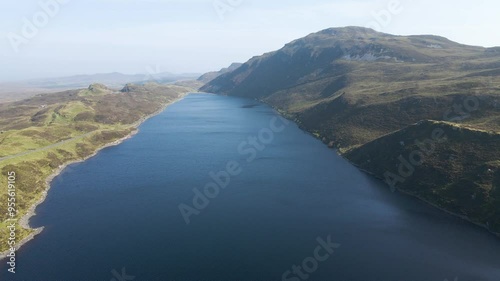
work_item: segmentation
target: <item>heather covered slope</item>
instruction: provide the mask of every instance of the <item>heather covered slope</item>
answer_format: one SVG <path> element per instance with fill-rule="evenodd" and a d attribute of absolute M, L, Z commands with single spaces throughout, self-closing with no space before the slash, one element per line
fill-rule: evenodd
<path fill-rule="evenodd" d="M 493 136 L 500 131 L 500 49 L 469 46 L 459 44 L 439 36 L 396 36 L 358 27 L 328 29 L 291 42 L 279 50 L 253 58 L 234 71 L 222 75 L 202 87 L 203 91 L 258 99 L 270 104 L 297 121 L 305 129 L 313 133 L 331 146 L 335 147 L 355 164 L 380 177 L 384 174 L 375 169 L 398 164 L 399 150 L 411 150 L 414 141 L 426 135 L 410 129 L 421 120 L 445 121 L 454 126 L 460 126 L 470 134 L 467 138 L 454 139 L 459 135 L 449 133 L 448 149 L 437 149 L 432 156 L 445 162 L 431 161 L 415 169 L 424 172 L 428 177 L 411 177 L 401 187 L 407 191 L 449 210 L 469 217 L 473 220 L 484 224 L 488 222 L 493 231 L 500 232 L 500 219 L 497 214 L 499 194 L 495 191 L 500 183 L 492 178 L 483 185 L 489 185 L 488 199 L 481 203 L 459 199 L 471 197 L 478 183 L 472 174 L 488 165 L 494 175 L 499 155 L 494 153 L 500 146 L 500 142 L 482 139 L 482 132 L 489 132 Z M 474 142 L 483 141 L 481 150 L 468 151 Z M 456 169 L 440 169 L 439 164 L 458 165 Z M 460 159 L 459 163 L 449 163 L 450 154 Z M 392 136 L 390 145 L 378 139 Z M 417 186 L 427 193 L 421 194 L 415 190 Z M 448 193 L 439 192 L 443 188 L 448 188 Z"/>
<path fill-rule="evenodd" d="M 470 219 L 487 227 L 494 232 L 500 233 L 500 133 L 473 129 L 448 122 L 423 121 L 416 124 L 368 143 L 345 154 L 345 157 L 362 169 L 368 171 L 383 180 L 390 186 L 411 194 L 459 215 Z"/>

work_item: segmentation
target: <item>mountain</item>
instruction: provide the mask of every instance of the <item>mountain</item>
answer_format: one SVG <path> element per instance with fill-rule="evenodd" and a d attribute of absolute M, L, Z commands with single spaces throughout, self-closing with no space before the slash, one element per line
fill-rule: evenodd
<path fill-rule="evenodd" d="M 223 74 L 233 71 L 240 67 L 243 64 L 239 63 L 232 63 L 229 67 L 221 69 L 220 71 L 209 72 L 203 75 L 198 78 L 198 81 L 205 83 L 207 83 L 222 75 Z"/>
<path fill-rule="evenodd" d="M 438 36 L 427 35 L 415 36 L 395 36 L 360 27 L 347 27 L 323 30 L 287 44 L 282 49 L 253 58 L 238 68 L 214 79 L 200 89 L 205 92 L 245 97 L 261 100 L 273 106 L 330 146 L 337 148 L 342 155 L 365 171 L 382 179 L 393 187 L 489 228 L 493 232 L 500 233 L 500 138 L 500 48 L 487 48 L 463 45 Z"/>

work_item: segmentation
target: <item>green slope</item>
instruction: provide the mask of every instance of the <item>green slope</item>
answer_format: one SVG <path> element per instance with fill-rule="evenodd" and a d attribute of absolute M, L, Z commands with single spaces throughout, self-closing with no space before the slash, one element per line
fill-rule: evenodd
<path fill-rule="evenodd" d="M 396 148 L 410 149 L 415 140 L 422 136 L 410 129 L 421 120 L 438 120 L 459 125 L 472 135 L 467 138 L 452 139 L 460 136 L 449 133 L 450 142 L 446 145 L 461 144 L 450 148 L 466 169 L 441 169 L 437 161 L 431 161 L 424 167 L 420 166 L 415 169 L 430 176 L 409 178 L 401 188 L 460 215 L 467 214 L 474 221 L 490 225 L 492 231 L 500 232 L 500 218 L 496 215 L 499 195 L 496 190 L 500 181 L 491 179 L 485 185 L 490 184 L 489 199 L 480 204 L 460 199 L 473 196 L 469 193 L 480 183 L 469 173 L 488 166 L 494 175 L 497 171 L 494 164 L 500 160 L 498 154 L 484 149 L 468 152 L 474 141 L 482 141 L 482 132 L 500 132 L 500 48 L 486 48 L 462 45 L 439 36 L 396 36 L 358 27 L 328 29 L 291 42 L 279 50 L 253 58 L 235 70 L 220 76 L 202 87 L 201 91 L 259 99 L 273 106 L 297 121 L 301 127 L 319 137 L 327 144 L 336 148 L 353 162 L 369 172 L 379 176 L 384 174 L 374 168 L 397 164 L 399 153 L 394 153 Z M 378 140 L 394 133 L 401 139 L 390 145 Z M 450 159 L 447 150 L 437 150 L 432 156 L 440 159 Z M 500 142 L 490 141 L 480 145 L 487 145 L 491 151 L 497 151 L 500 146 Z M 415 191 L 415 185 L 428 191 L 425 196 Z M 440 192 L 444 188 L 448 189 L 447 193 Z M 368 153 L 375 151 L 380 154 Z"/>
<path fill-rule="evenodd" d="M 7 186 L 8 175 L 11 171 L 16 173 L 15 186 L 16 211 L 14 219 L 20 220 L 35 203 L 42 199 L 48 187 L 46 181 L 49 176 L 58 171 L 67 163 L 87 158 L 106 145 L 128 136 L 135 131 L 138 124 L 148 116 L 160 110 L 168 104 L 180 98 L 192 89 L 171 85 L 147 84 L 143 86 L 129 85 L 122 91 L 115 91 L 95 83 L 87 89 L 42 95 L 18 102 L 0 104 L 0 186 Z M 7 223 L 9 218 L 7 204 L 0 204 L 0 254 L 7 249 L 8 234 Z M 16 229 L 16 243 L 34 233 L 32 229 L 25 229 L 19 224 Z M 0 202 L 7 202 L 9 198 L 7 187 L 0 190 Z"/>

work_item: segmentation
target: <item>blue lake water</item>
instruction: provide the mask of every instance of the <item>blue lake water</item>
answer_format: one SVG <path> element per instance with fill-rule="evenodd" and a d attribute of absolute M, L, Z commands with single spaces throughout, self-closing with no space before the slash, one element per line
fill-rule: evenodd
<path fill-rule="evenodd" d="M 386 186 L 359 171 L 320 142 L 291 123 L 286 126 L 273 109 L 252 100 L 204 94 L 191 95 L 142 124 L 137 135 L 118 146 L 107 148 L 85 162 L 72 165 L 54 180 L 46 201 L 37 208 L 37 215 L 30 220 L 33 227 L 46 227 L 41 234 L 18 251 L 17 274 L 7 274 L 5 264 L 1 265 L 0 280 L 105 280 L 126 281 L 254 280 L 425 281 L 469 281 L 500 280 L 500 241 L 482 229 L 437 210 L 411 197 L 391 192 Z M 214 181 L 209 174 L 226 170 L 228 163 L 238 163 L 239 174 L 230 177 L 229 185 L 200 203 L 209 205 L 190 217 L 188 226 L 179 209 L 179 204 L 193 207 L 194 188 L 203 191 L 205 186 Z M 330 242 L 341 245 L 336 249 L 320 246 Z M 257 148 L 248 141 L 257 136 Z"/>

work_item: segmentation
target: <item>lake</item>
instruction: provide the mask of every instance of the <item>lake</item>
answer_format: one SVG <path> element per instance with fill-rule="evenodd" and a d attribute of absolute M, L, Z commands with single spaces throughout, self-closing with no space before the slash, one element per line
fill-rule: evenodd
<path fill-rule="evenodd" d="M 469 281 L 500 280 L 500 240 L 478 227 L 442 212 L 412 197 L 393 192 L 381 182 L 365 175 L 309 134 L 302 131 L 293 123 L 282 119 L 272 108 L 252 100 L 205 94 L 192 94 L 141 125 L 139 133 L 119 146 L 109 147 L 85 162 L 71 165 L 55 178 L 46 201 L 37 208 L 37 214 L 29 223 L 34 227 L 45 227 L 44 231 L 18 251 L 17 274 L 9 274 L 1 264 L 0 280 L 74 280 L 155 281 L 226 280 L 230 281 L 259 280 L 420 281 Z"/>

